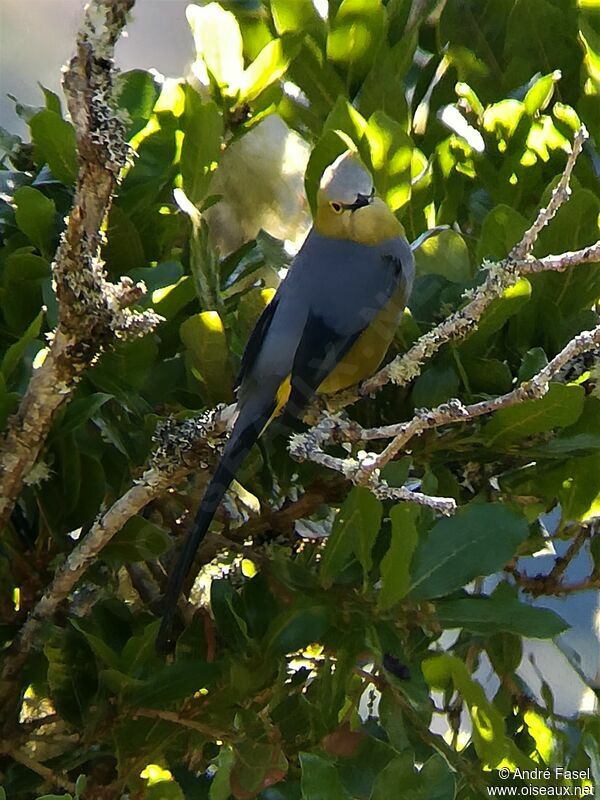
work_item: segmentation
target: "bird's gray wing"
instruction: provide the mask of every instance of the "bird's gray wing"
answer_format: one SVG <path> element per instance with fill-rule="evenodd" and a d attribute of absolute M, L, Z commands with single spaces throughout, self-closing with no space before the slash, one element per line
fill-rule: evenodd
<path fill-rule="evenodd" d="M 401 239 L 390 240 L 377 247 L 324 238 L 318 250 L 321 269 L 302 333 L 294 358 L 291 373 L 291 393 L 285 410 L 293 415 L 299 415 L 318 387 L 340 362 L 361 334 L 371 323 L 379 312 L 391 299 L 401 282 L 405 282 L 407 296 L 412 278 L 413 260 L 408 243 Z"/>
<path fill-rule="evenodd" d="M 276 393 L 284 380 L 291 375 L 291 391 L 287 412 L 298 415 L 323 380 L 327 377 L 360 335 L 390 299 L 401 281 L 408 282 L 412 276 L 413 261 L 409 245 L 401 238 L 390 240 L 378 246 L 369 246 L 321 236 L 312 230 L 270 304 L 263 312 L 249 340 L 242 362 L 238 395 L 240 407 L 257 403 Z"/>

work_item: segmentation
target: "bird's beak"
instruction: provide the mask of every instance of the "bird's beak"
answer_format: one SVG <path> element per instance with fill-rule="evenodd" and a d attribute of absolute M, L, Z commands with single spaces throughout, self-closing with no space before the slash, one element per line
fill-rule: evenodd
<path fill-rule="evenodd" d="M 374 195 L 366 195 L 359 193 L 356 198 L 356 202 L 343 205 L 344 209 L 349 210 L 353 212 L 361 208 L 368 206 L 372 202 Z"/>

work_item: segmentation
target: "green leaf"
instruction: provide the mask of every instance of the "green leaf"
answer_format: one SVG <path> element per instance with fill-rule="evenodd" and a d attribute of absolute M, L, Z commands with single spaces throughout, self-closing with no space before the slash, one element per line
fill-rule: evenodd
<path fill-rule="evenodd" d="M 135 515 L 129 519 L 121 529 L 111 540 L 102 552 L 102 558 L 116 566 L 148 560 L 153 561 L 171 548 L 171 539 L 166 531 L 139 515 Z"/>
<path fill-rule="evenodd" d="M 216 663 L 205 663 L 194 660 L 190 660 L 157 668 L 150 677 L 143 684 L 125 688 L 123 695 L 123 700 L 127 705 L 157 708 L 167 707 L 180 700 L 190 697 L 201 689 L 211 686 L 222 672 Z"/>
<path fill-rule="evenodd" d="M 499 204 L 488 213 L 483 221 L 480 235 L 477 242 L 476 257 L 478 263 L 482 263 L 484 259 L 497 260 L 505 258 L 517 242 L 519 242 L 528 225 L 527 219 L 514 208 L 504 204 Z"/>
<path fill-rule="evenodd" d="M 472 278 L 472 271 L 468 251 L 462 236 L 454 231 L 450 230 L 444 230 L 437 234 L 429 237 L 415 252 L 416 275 L 436 274 L 441 275 L 453 283 L 466 283 Z"/>
<path fill-rule="evenodd" d="M 98 687 L 97 672 L 94 658 L 87 642 L 69 625 L 65 630 L 55 629 L 44 647 L 44 654 L 48 661 L 47 681 L 50 692 L 49 696 L 58 713 L 71 724 L 82 725 Z"/>
<path fill-rule="evenodd" d="M 380 0 L 343 0 L 330 24 L 330 28 L 327 40 L 327 59 L 345 70 L 347 75 L 348 84 L 361 80 L 366 74 L 373 61 L 377 49 L 385 35 L 386 17 Z"/>
<path fill-rule="evenodd" d="M 222 116 L 214 101 L 204 102 L 192 88 L 188 86 L 186 92 L 184 124 L 183 128 L 185 135 L 182 147 L 180 163 L 184 190 L 187 197 L 193 204 L 199 207 L 207 192 L 215 166 L 219 162 L 224 129 Z"/>
<path fill-rule="evenodd" d="M 77 176 L 78 168 L 75 132 L 73 126 L 54 112 L 46 109 L 35 114 L 29 122 L 32 139 L 34 145 L 36 162 L 41 165 L 47 163 L 55 178 L 68 185 L 73 185 Z"/>
<path fill-rule="evenodd" d="M 297 58 L 290 64 L 289 73 L 292 80 L 304 93 L 310 101 L 311 111 L 319 117 L 316 134 L 322 133 L 320 120 L 327 115 L 339 97 L 346 95 L 345 87 L 335 68 L 327 59 L 317 40 L 309 34 L 304 37 L 302 49 Z"/>
<path fill-rule="evenodd" d="M 186 800 L 180 785 L 173 780 L 160 780 L 147 787 L 144 794 L 144 800 Z"/>
<path fill-rule="evenodd" d="M 560 64 L 564 76 L 561 82 L 561 92 L 568 92 L 579 84 L 579 72 L 581 61 L 581 53 L 577 39 L 577 6 L 556 4 L 547 0 L 516 0 L 507 15 L 505 39 L 500 44 L 499 51 L 503 47 L 502 57 L 507 62 L 506 79 L 511 81 L 510 86 L 518 86 L 526 83 L 542 64 L 545 68 Z M 540 25 L 542 19 L 544 24 Z"/>
<path fill-rule="evenodd" d="M 173 164 L 178 152 L 174 126 L 165 126 L 143 138 L 137 150 L 138 156 L 132 168 L 128 171 L 120 189 L 119 198 L 119 207 L 127 214 L 132 216 L 148 208 L 153 204 L 167 183 L 173 179 Z"/>
<path fill-rule="evenodd" d="M 258 741 L 248 737 L 236 746 L 236 759 L 230 774 L 230 785 L 236 795 L 240 792 L 255 794 L 262 788 L 283 779 L 287 771 L 288 763 L 279 744 Z"/>
<path fill-rule="evenodd" d="M 414 758 L 410 752 L 406 752 L 390 761 L 387 765 L 379 774 L 375 780 L 369 800 L 388 800 L 392 798 L 400 800 L 408 800 L 412 798 L 420 798 L 424 797 L 421 791 L 421 782 L 414 765 Z"/>
<path fill-rule="evenodd" d="M 147 262 L 141 233 L 131 216 L 115 203 L 111 207 L 106 230 L 107 239 L 106 245 L 102 250 L 109 274 L 114 275 L 131 274 L 134 270 L 143 268 Z"/>
<path fill-rule="evenodd" d="M 350 757 L 338 759 L 337 766 L 338 773 L 346 790 L 350 792 L 353 798 L 369 798 L 374 784 L 378 776 L 396 755 L 393 749 L 387 744 L 374 737 L 365 738 L 363 733 L 362 739 Z M 353 732 L 348 731 L 351 737 Z"/>
<path fill-rule="evenodd" d="M 43 193 L 31 186 L 23 186 L 14 193 L 14 201 L 17 207 L 15 214 L 17 223 L 20 229 L 46 258 L 50 258 L 52 254 L 56 227 L 56 209 L 53 201 L 45 197 Z"/>
<path fill-rule="evenodd" d="M 256 99 L 263 91 L 281 78 L 286 72 L 291 60 L 298 54 L 300 47 L 300 41 L 294 38 L 294 46 L 292 46 L 292 39 L 288 38 L 285 44 L 282 39 L 274 39 L 267 43 L 255 59 L 248 67 L 243 74 L 238 102 L 250 102 Z"/>
<path fill-rule="evenodd" d="M 247 623 L 243 615 L 243 610 L 240 598 L 227 580 L 212 580 L 210 590 L 211 608 L 218 630 L 234 651 L 242 651 L 247 648 L 250 640 Z"/>
<path fill-rule="evenodd" d="M 484 427 L 483 433 L 488 447 L 501 446 L 520 441 L 526 437 L 558 428 L 562 428 L 574 423 L 582 413 L 585 394 L 583 387 L 573 385 L 551 384 L 548 393 L 538 400 L 532 400 L 497 411 L 492 417 L 491 421 Z"/>
<path fill-rule="evenodd" d="M 203 392 L 211 403 L 230 400 L 231 394 L 232 378 L 229 357 L 229 350 L 224 326 L 218 311 L 205 311 L 188 318 L 180 327 L 180 337 L 187 350 L 190 365 L 194 372 L 201 382 Z"/>
<path fill-rule="evenodd" d="M 548 360 L 545 351 L 539 347 L 534 347 L 527 351 L 523 356 L 521 364 L 519 368 L 518 377 L 519 382 L 524 382 L 530 380 L 548 364 Z"/>
<path fill-rule="evenodd" d="M 461 361 L 464 369 L 467 374 L 470 391 L 477 393 L 481 392 L 492 395 L 499 395 L 511 391 L 513 377 L 510 369 L 507 364 L 496 359 L 475 357 L 475 358 L 463 357 Z"/>
<path fill-rule="evenodd" d="M 234 761 L 234 752 L 228 747 L 221 747 L 217 761 L 217 771 L 211 783 L 209 794 L 209 800 L 227 800 L 231 797 L 230 776 Z"/>
<path fill-rule="evenodd" d="M 99 459 L 82 452 L 79 459 L 80 463 L 79 470 L 81 477 L 81 486 L 85 487 L 84 491 L 80 490 L 73 506 L 63 521 L 67 530 L 74 530 L 89 525 L 99 513 L 106 490 L 106 479 L 104 469 Z"/>
<path fill-rule="evenodd" d="M 362 114 L 369 117 L 376 112 L 381 112 L 400 123 L 404 131 L 410 130 L 408 107 L 404 91 L 398 89 L 402 84 L 402 78 L 408 71 L 412 65 L 417 43 L 417 30 L 413 31 L 403 37 L 390 48 L 383 40 L 375 52 L 373 62 L 363 82 L 356 100 L 358 109 Z M 388 17 L 390 13 L 390 5 L 388 5 Z"/>
<path fill-rule="evenodd" d="M 474 596 L 462 599 L 441 601 L 436 604 L 437 617 L 443 628 L 462 628 L 476 634 L 489 635 L 500 632 L 513 633 L 532 638 L 551 639 L 558 635 L 568 628 L 568 624 L 552 611 L 522 603 L 512 596 L 497 596 L 496 592 L 492 597 Z"/>
<path fill-rule="evenodd" d="M 86 397 L 82 397 L 75 400 L 69 405 L 59 425 L 53 433 L 50 439 L 70 433 L 82 426 L 93 417 L 105 403 L 112 399 L 112 395 L 105 393 L 94 393 Z"/>
<path fill-rule="evenodd" d="M 318 33 L 324 30 L 324 23 L 318 13 L 312 0 L 296 0 L 292 3 L 287 0 L 271 0 L 270 8 L 277 33 L 281 35 L 290 32 L 304 33 L 305 32 Z"/>
<path fill-rule="evenodd" d="M 351 796 L 345 789 L 334 765 L 320 756 L 305 752 L 300 754 L 299 758 L 302 775 L 301 780 L 302 800 L 352 800 Z"/>
<path fill-rule="evenodd" d="M 269 651 L 277 655 L 284 655 L 302 649 L 310 644 L 321 641 L 331 624 L 331 615 L 329 609 L 319 605 L 297 606 L 293 609 L 284 611 L 275 618 L 269 628 L 266 635 L 266 646 Z"/>
<path fill-rule="evenodd" d="M 434 754 L 424 764 L 419 774 L 420 786 L 424 796 L 424 800 L 454 800 L 456 779 L 454 774 L 450 769 L 444 758 L 439 754 Z"/>
<path fill-rule="evenodd" d="M 441 404 L 449 399 L 457 396 L 460 384 L 459 378 L 455 370 L 450 365 L 435 364 L 420 375 L 413 386 L 411 398 L 415 408 L 432 408 Z"/>
<path fill-rule="evenodd" d="M 489 658 L 494 669 L 499 676 L 509 675 L 513 674 L 520 664 L 523 654 L 523 640 L 518 634 L 502 632 L 488 636 L 485 646 Z"/>
<path fill-rule="evenodd" d="M 136 69 L 117 74 L 115 82 L 115 94 L 119 108 L 125 110 L 128 116 L 127 135 L 128 140 L 137 134 L 147 124 L 159 95 L 159 91 L 157 81 L 151 73 L 140 69 Z"/>
<path fill-rule="evenodd" d="M 3 277 L 5 285 L 11 290 L 10 284 L 19 281 L 40 281 L 50 276 L 50 265 L 48 260 L 31 252 L 16 251 L 10 254 L 6 259 Z M 14 287 L 15 292 L 23 291 L 22 287 Z"/>
<path fill-rule="evenodd" d="M 35 800 L 73 800 L 72 795 L 70 794 L 63 794 L 59 795 L 53 794 L 47 794 L 39 797 Z"/>
<path fill-rule="evenodd" d="M 492 574 L 501 568 L 514 554 L 520 544 L 528 537 L 528 525 L 523 515 L 500 504 L 474 504 L 460 509 L 454 517 L 438 521 L 427 536 L 419 542 L 412 561 L 410 595 L 413 599 L 425 599 L 443 596 L 463 586 L 476 577 Z"/>
<path fill-rule="evenodd" d="M 457 656 L 447 654 L 430 657 L 423 662 L 423 671 L 426 680 L 432 689 L 445 689 L 451 682 L 462 696 L 468 707 L 473 725 L 473 740 L 478 756 L 492 767 L 506 757 L 512 745 L 506 738 L 503 717 L 497 708 L 487 700 L 482 687 L 472 679 L 465 665 Z"/>
<path fill-rule="evenodd" d="M 38 84 L 41 89 L 44 95 L 46 106 L 46 108 L 54 112 L 62 117 L 62 109 L 61 102 L 59 97 L 56 93 L 45 87 L 40 83 Z"/>
<path fill-rule="evenodd" d="M 417 506 L 410 504 L 398 504 L 391 509 L 390 516 L 392 527 L 392 534 L 389 548 L 381 563 L 381 579 L 382 585 L 378 599 L 378 604 L 381 609 L 386 609 L 398 602 L 406 595 L 410 584 L 410 563 L 418 541 L 418 535 L 416 525 L 419 510 Z"/>
<path fill-rule="evenodd" d="M 520 278 L 515 285 L 506 289 L 500 298 L 493 301 L 485 312 L 476 330 L 460 346 L 460 352 L 471 355 L 476 355 L 486 348 L 490 338 L 504 326 L 508 320 L 520 310 L 523 306 L 529 302 L 531 295 L 531 285 L 528 280 Z"/>
<path fill-rule="evenodd" d="M 243 43 L 239 25 L 233 13 L 224 10 L 218 3 L 214 2 L 205 6 L 189 5 L 186 10 L 186 15 L 194 37 L 197 57 L 204 65 L 219 87 L 229 96 L 235 96 L 241 85 L 244 68 L 242 51 Z"/>
<path fill-rule="evenodd" d="M 28 346 L 37 339 L 40 333 L 44 312 L 41 310 L 18 341 L 10 346 L 5 352 L 0 367 L 0 371 L 7 382 L 22 359 Z"/>
<path fill-rule="evenodd" d="M 534 116 L 547 107 L 554 94 L 555 84 L 562 78 L 560 70 L 555 70 L 554 72 L 540 77 L 531 87 L 527 92 L 523 102 L 526 111 L 530 116 Z"/>
<path fill-rule="evenodd" d="M 407 204 L 411 195 L 411 173 L 413 149 L 412 141 L 401 124 L 381 111 L 377 111 L 370 116 L 365 130 L 376 189 L 390 207 L 395 212 Z"/>
<path fill-rule="evenodd" d="M 476 115 L 479 121 L 483 116 L 484 108 L 478 96 L 471 86 L 465 82 L 459 81 L 455 86 L 455 90 L 458 97 L 466 100 L 471 111 Z"/>
<path fill-rule="evenodd" d="M 382 511 L 382 505 L 367 488 L 355 487 L 349 494 L 336 516 L 322 557 L 320 574 L 322 584 L 329 587 L 346 564 L 351 554 L 355 553 L 363 568 L 365 576 L 372 564 L 371 550 L 380 526 Z"/>

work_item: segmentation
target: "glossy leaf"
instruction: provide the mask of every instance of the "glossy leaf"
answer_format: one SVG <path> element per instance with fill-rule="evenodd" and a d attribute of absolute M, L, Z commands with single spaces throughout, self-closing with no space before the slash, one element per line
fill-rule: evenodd
<path fill-rule="evenodd" d="M 565 630 L 568 626 L 558 615 L 548 609 L 536 608 L 518 601 L 515 597 L 492 597 L 479 597 L 473 596 L 462 599 L 440 601 L 435 608 L 437 617 L 444 628 L 462 628 L 478 634 L 489 635 L 499 632 L 507 632 L 538 639 L 553 638 Z"/>
<path fill-rule="evenodd" d="M 368 573 L 372 564 L 372 548 L 379 529 L 382 513 L 382 505 L 367 488 L 355 487 L 350 493 L 335 518 L 330 536 L 328 538 L 321 564 L 321 580 L 325 586 L 331 585 L 335 577 L 346 564 L 351 554 L 354 553 L 361 564 L 364 574 Z"/>
<path fill-rule="evenodd" d="M 47 163 L 55 178 L 68 185 L 74 184 L 78 169 L 75 132 L 73 126 L 51 110 L 42 110 L 33 116 L 29 122 L 36 160 L 40 164 Z"/>
<path fill-rule="evenodd" d="M 532 400 L 497 411 L 484 429 L 484 435 L 488 446 L 505 446 L 513 442 L 520 441 L 525 437 L 559 428 L 563 428 L 575 423 L 583 410 L 584 392 L 583 387 L 571 385 L 552 384 L 547 394 L 538 400 Z"/>
<path fill-rule="evenodd" d="M 285 48 L 282 39 L 273 39 L 264 47 L 254 60 L 246 69 L 241 80 L 239 102 L 250 102 L 256 99 L 261 93 L 284 75 L 290 62 L 298 54 L 300 47 L 300 41 L 295 41 L 293 47 L 290 40 Z"/>
<path fill-rule="evenodd" d="M 402 504 L 393 506 L 390 512 L 390 517 L 392 525 L 392 534 L 389 548 L 381 563 L 381 576 L 382 586 L 378 599 L 378 604 L 383 610 L 392 606 L 406 595 L 410 584 L 410 563 L 418 541 L 418 536 L 416 525 L 418 510 L 416 506 L 408 504 Z"/>
<path fill-rule="evenodd" d="M 472 504 L 462 509 L 453 517 L 438 521 L 427 536 L 420 541 L 414 554 L 411 569 L 410 598 L 423 599 L 443 596 L 459 588 L 478 576 L 491 574 L 501 568 L 514 554 L 518 547 L 527 538 L 528 530 L 525 518 L 520 514 L 500 504 Z"/>
<path fill-rule="evenodd" d="M 123 527 L 111 540 L 102 552 L 102 557 L 115 565 L 156 559 L 170 548 L 171 540 L 166 531 L 140 516 L 132 516 Z"/>
<path fill-rule="evenodd" d="M 464 283 L 470 280 L 472 273 L 468 252 L 463 237 L 451 230 L 446 230 L 428 238 L 415 253 L 417 275 L 434 274 L 442 275 L 450 281 L 458 283 Z"/>
<path fill-rule="evenodd" d="M 24 333 L 17 342 L 11 345 L 5 352 L 0 365 L 0 370 L 5 380 L 9 379 L 23 357 L 28 346 L 37 339 L 40 333 L 43 317 L 43 311 L 40 311 Z"/>
<path fill-rule="evenodd" d="M 187 197 L 192 203 L 199 207 L 207 192 L 211 179 L 211 175 L 219 161 L 224 130 L 222 116 L 216 104 L 211 101 L 204 103 L 195 91 L 188 87 L 186 91 L 184 131 L 185 135 L 182 147 L 180 163 L 184 190 Z"/>
<path fill-rule="evenodd" d="M 380 0 L 342 0 L 331 23 L 327 43 L 327 56 L 330 61 L 346 70 L 349 83 L 363 77 L 372 62 L 374 53 L 384 34 L 385 28 L 385 15 Z"/>
<path fill-rule="evenodd" d="M 128 117 L 127 136 L 130 138 L 136 135 L 148 122 L 159 94 L 158 87 L 155 77 L 151 73 L 144 70 L 134 69 L 120 74 L 117 78 L 115 90 L 119 107 L 125 110 Z"/>
<path fill-rule="evenodd" d="M 221 319 L 217 311 L 206 311 L 190 317 L 180 326 L 180 338 L 188 350 L 191 368 L 202 383 L 203 390 L 213 403 L 219 399 L 226 399 L 230 398 L 232 381 L 229 363 L 229 351 L 224 327 Z"/>
<path fill-rule="evenodd" d="M 56 213 L 55 204 L 37 189 L 29 186 L 23 186 L 14 193 L 14 201 L 16 205 L 16 221 L 20 228 L 44 257 L 48 258 L 52 255 L 54 240 L 56 232 Z"/>
<path fill-rule="evenodd" d="M 299 757 L 302 774 L 301 782 L 302 792 L 302 800 L 351 800 L 351 796 L 344 788 L 334 765 L 320 756 L 309 753 L 300 753 Z"/>
<path fill-rule="evenodd" d="M 365 131 L 377 191 L 393 211 L 397 211 L 409 202 L 411 194 L 411 174 L 413 147 L 412 141 L 399 122 L 391 118 L 381 111 L 376 111 L 369 118 Z"/>

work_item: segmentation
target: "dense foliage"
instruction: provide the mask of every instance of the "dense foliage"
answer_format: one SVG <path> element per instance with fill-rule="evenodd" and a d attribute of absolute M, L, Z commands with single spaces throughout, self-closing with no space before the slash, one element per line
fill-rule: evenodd
<path fill-rule="evenodd" d="M 195 592 L 204 604 L 180 638 L 171 664 L 154 653 L 156 599 L 175 544 L 200 493 L 193 479 L 127 522 L 43 636 L 22 673 L 22 720 L 2 720 L 4 739 L 53 772 L 79 781 L 80 797 L 318 800 L 485 797 L 485 784 L 502 784 L 495 769 L 553 764 L 600 773 L 600 725 L 590 714 L 559 715 L 541 662 L 538 698 L 518 673 L 525 638 L 554 639 L 568 627 L 562 618 L 529 595 L 564 594 L 563 573 L 526 594 L 517 579 L 540 571 L 529 557 L 553 541 L 560 552 L 579 535 L 586 576 L 598 579 L 600 549 L 591 534 L 600 503 L 600 398 L 597 372 L 581 364 L 544 398 L 418 438 L 409 454 L 386 469 L 389 482 L 457 499 L 458 515 L 444 520 L 413 504 L 384 505 L 363 488 L 351 489 L 317 466 L 290 460 L 283 431 L 275 429 L 244 467 L 226 510 L 214 526 L 225 534 Z M 143 469 L 159 417 L 184 416 L 232 399 L 232 382 L 248 333 L 290 258 L 279 237 L 296 240 L 307 217 L 294 194 L 305 165 L 307 197 L 311 203 L 323 168 L 352 141 L 373 172 L 377 188 L 398 215 L 410 240 L 437 224 L 451 227 L 428 240 L 417 254 L 417 281 L 394 346 L 400 352 L 454 309 L 484 260 L 506 257 L 554 186 L 580 119 L 592 136 L 576 167 L 572 197 L 538 239 L 536 255 L 573 250 L 597 240 L 600 121 L 600 23 L 592 2 L 568 0 L 331 1 L 324 20 L 309 0 L 232 1 L 189 11 L 197 53 L 188 83 L 137 70 L 119 76 L 119 104 L 134 154 L 110 213 L 103 255 L 108 276 L 128 275 L 149 287 L 145 302 L 165 318 L 155 335 L 112 347 L 83 378 L 71 403 L 62 409 L 0 543 L 0 641 L 7 645 L 64 558 L 102 510 L 121 496 Z M 44 90 L 44 108 L 15 107 L 30 128 L 31 144 L 2 132 L 0 172 L 0 417 L 8 425 L 58 318 L 49 268 L 72 198 L 77 169 L 74 132 L 57 96 Z M 485 315 L 477 333 L 440 351 L 409 389 L 389 388 L 349 410 L 370 426 L 400 421 L 455 396 L 468 403 L 501 393 L 531 376 L 578 332 L 599 324 L 600 264 L 519 280 Z M 35 797 L 50 786 L 31 764 L 9 754 L 0 758 L 3 785 L 10 800 Z M 267 509 L 295 501 L 305 489 L 322 496 L 298 529 L 314 538 L 302 539 Z M 247 541 L 235 529 L 260 503 L 266 523 Z"/>

